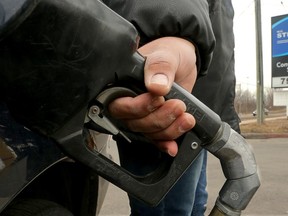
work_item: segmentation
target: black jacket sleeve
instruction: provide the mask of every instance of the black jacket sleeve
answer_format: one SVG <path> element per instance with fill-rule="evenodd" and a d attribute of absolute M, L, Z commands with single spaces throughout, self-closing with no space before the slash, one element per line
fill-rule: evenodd
<path fill-rule="evenodd" d="M 166 36 L 175 36 L 184 38 L 192 42 L 197 47 L 197 63 L 199 75 L 205 75 L 211 60 L 215 42 L 214 35 L 213 33 L 209 16 L 208 4 L 206 0 L 102 0 L 106 5 L 133 24 L 139 32 L 140 36 L 140 46 L 154 39 Z"/>

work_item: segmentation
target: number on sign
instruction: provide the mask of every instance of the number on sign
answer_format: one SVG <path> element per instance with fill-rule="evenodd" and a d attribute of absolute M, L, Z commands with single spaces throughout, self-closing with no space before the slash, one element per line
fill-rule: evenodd
<path fill-rule="evenodd" d="M 281 78 L 281 84 L 283 85 L 284 84 L 288 84 L 288 78 Z"/>

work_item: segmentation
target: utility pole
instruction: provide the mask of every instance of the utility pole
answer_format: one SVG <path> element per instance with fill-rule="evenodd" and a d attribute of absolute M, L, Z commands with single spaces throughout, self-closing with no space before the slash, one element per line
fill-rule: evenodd
<path fill-rule="evenodd" d="M 255 18 L 256 38 L 256 62 L 257 82 L 256 87 L 257 85 L 257 123 L 261 125 L 264 121 L 264 110 L 263 106 L 264 104 L 263 77 L 263 62 L 262 41 L 262 32 L 261 11 L 261 4 L 260 0 L 255 0 Z"/>

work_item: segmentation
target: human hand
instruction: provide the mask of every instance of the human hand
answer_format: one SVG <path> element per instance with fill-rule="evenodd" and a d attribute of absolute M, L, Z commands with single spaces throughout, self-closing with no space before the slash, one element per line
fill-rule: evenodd
<path fill-rule="evenodd" d="M 122 120 L 131 131 L 143 133 L 147 137 L 154 141 L 158 148 L 172 156 L 176 156 L 178 149 L 177 143 L 174 140 L 195 126 L 195 118 L 190 114 L 186 112 L 186 106 L 183 101 L 176 99 L 172 99 L 165 101 L 164 97 L 170 90 L 171 86 L 174 81 L 190 92 L 191 92 L 197 76 L 196 59 L 195 49 L 192 43 L 183 39 L 175 37 L 165 37 L 153 41 L 138 49 L 139 53 L 146 57 L 144 73 L 145 86 L 149 92 L 133 97 L 125 97 L 114 100 L 109 106 L 109 112 L 114 118 Z"/>

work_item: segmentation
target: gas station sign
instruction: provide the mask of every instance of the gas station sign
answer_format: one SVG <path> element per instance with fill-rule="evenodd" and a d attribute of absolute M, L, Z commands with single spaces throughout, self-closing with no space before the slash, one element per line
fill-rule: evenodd
<path fill-rule="evenodd" d="M 272 17 L 272 62 L 271 60 L 272 68 L 272 82 L 271 84 L 272 88 L 287 88 L 288 86 L 288 14 L 274 17 Z"/>

